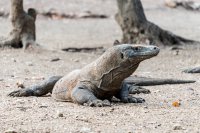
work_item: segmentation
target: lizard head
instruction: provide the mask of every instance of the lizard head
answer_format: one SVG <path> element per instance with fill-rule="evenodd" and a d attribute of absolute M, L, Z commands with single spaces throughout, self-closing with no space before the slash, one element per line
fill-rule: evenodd
<path fill-rule="evenodd" d="M 135 45 L 123 44 L 118 46 L 120 50 L 120 55 L 122 60 L 126 61 L 130 61 L 132 63 L 138 63 L 142 61 L 150 58 L 156 56 L 159 52 L 159 48 L 155 46 L 151 45 Z"/>
<path fill-rule="evenodd" d="M 157 55 L 159 52 L 159 48 L 155 46 L 150 45 L 146 46 L 140 45 L 120 44 L 122 45 L 116 45 L 107 50 L 100 58 L 95 61 L 95 65 L 94 69 L 91 69 L 93 65 L 89 66 L 89 70 L 87 66 L 87 68 L 90 72 L 96 79 L 101 80 L 100 84 L 98 84 L 98 87 L 110 88 L 111 87 L 115 88 L 119 88 L 119 87 L 124 79 L 128 77 L 136 70 L 140 63 L 142 61 Z"/>
<path fill-rule="evenodd" d="M 100 81 L 97 86 L 100 87 L 104 86 L 104 89 L 108 88 L 109 89 L 110 87 L 119 88 L 119 87 L 124 79 L 130 76 L 137 68 L 141 61 L 152 57 L 157 55 L 159 52 L 159 48 L 155 46 L 132 45 L 128 44 L 122 44 L 120 45 L 116 45 L 110 48 L 101 56 L 95 61 L 86 67 L 85 66 L 85 70 L 89 71 L 91 77 L 91 75 L 96 81 Z"/>

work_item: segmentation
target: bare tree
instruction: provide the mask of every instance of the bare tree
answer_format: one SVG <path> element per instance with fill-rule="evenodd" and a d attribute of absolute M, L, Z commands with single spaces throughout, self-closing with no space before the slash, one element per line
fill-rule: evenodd
<path fill-rule="evenodd" d="M 186 39 L 182 37 L 176 35 L 168 31 L 164 30 L 153 23 L 148 21 L 144 13 L 143 7 L 141 1 L 139 0 L 117 0 L 119 12 L 116 15 L 116 19 L 119 25 L 120 25 L 123 32 L 122 43 L 140 43 L 148 41 L 151 44 L 155 44 L 172 45 L 176 45 L 188 43 L 196 43 L 195 41 Z"/>
<path fill-rule="evenodd" d="M 11 0 L 11 13 L 10 11 L 11 17 L 12 29 L 8 36 L 8 37 L 5 38 L 0 40 L 0 47 L 5 47 L 10 46 L 15 48 L 19 48 L 22 47 L 25 49 L 30 45 L 36 45 L 35 41 L 36 39 L 35 27 L 36 15 L 36 10 L 32 8 L 29 8 L 27 14 L 24 10 L 23 5 L 23 0 Z"/>

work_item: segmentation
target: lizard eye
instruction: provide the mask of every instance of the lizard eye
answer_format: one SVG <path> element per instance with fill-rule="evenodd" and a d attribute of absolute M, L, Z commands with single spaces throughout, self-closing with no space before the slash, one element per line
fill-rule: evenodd
<path fill-rule="evenodd" d="M 137 51 L 140 49 L 137 47 L 135 47 L 134 50 Z"/>
<path fill-rule="evenodd" d="M 120 55 L 122 60 L 124 57 L 123 53 L 120 53 L 122 54 Z"/>

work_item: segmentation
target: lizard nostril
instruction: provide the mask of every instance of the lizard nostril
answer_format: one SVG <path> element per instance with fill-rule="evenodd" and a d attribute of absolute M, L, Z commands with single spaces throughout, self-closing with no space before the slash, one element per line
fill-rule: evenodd
<path fill-rule="evenodd" d="M 152 48 L 155 50 L 158 48 L 156 47 Z"/>

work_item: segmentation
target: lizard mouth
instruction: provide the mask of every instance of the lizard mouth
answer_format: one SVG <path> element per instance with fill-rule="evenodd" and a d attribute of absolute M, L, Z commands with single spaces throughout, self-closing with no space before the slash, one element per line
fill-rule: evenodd
<path fill-rule="evenodd" d="M 156 51 L 143 52 L 138 52 L 138 53 L 133 55 L 133 57 L 142 57 L 142 56 L 146 57 L 150 57 L 158 55 L 159 51 L 160 50 L 154 50 Z"/>
<path fill-rule="evenodd" d="M 159 51 L 160 50 L 154 50 L 156 51 L 143 52 L 138 56 L 142 56 L 147 57 L 149 56 L 150 57 L 158 55 Z"/>
<path fill-rule="evenodd" d="M 159 49 L 154 49 L 156 50 L 143 52 L 138 52 L 138 53 L 131 56 L 130 55 L 130 60 L 135 61 L 135 60 L 142 61 L 146 59 L 148 59 L 153 57 L 157 55 L 158 55 L 159 51 Z"/>

